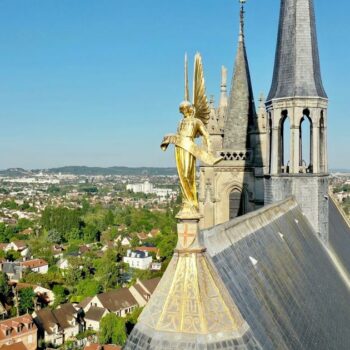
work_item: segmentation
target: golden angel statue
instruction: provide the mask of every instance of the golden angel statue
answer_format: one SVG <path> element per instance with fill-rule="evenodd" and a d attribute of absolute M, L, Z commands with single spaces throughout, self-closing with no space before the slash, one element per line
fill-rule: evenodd
<path fill-rule="evenodd" d="M 162 141 L 161 148 L 165 151 L 170 143 L 175 145 L 175 155 L 176 163 L 183 199 L 182 208 L 178 216 L 180 218 L 195 218 L 199 215 L 196 185 L 196 158 L 209 165 L 214 165 L 222 159 L 216 158 L 211 154 L 211 145 L 209 135 L 206 126 L 209 120 L 210 108 L 205 91 L 205 84 L 203 71 L 202 58 L 198 52 L 195 57 L 194 67 L 193 90 L 193 104 L 189 100 L 188 75 L 187 55 L 185 58 L 185 99 L 180 105 L 179 109 L 181 114 L 183 114 L 183 118 L 180 123 L 176 134 L 166 135 Z M 194 141 L 200 135 L 203 139 L 205 148 L 197 145 Z"/>

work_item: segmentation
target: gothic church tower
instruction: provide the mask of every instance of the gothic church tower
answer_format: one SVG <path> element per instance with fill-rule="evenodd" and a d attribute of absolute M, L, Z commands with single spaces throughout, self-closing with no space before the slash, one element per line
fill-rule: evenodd
<path fill-rule="evenodd" d="M 256 209 L 263 205 L 264 195 L 264 158 L 262 154 L 263 135 L 266 134 L 266 123 L 265 112 L 256 113 L 245 43 L 244 28 L 244 10 L 242 2 L 240 14 L 240 25 L 238 45 L 230 93 L 227 98 L 227 70 L 223 66 L 222 73 L 220 103 L 218 109 L 212 108 L 211 118 L 208 127 L 214 152 L 224 159 L 214 166 L 201 165 L 200 170 L 199 202 L 202 216 L 201 227 L 206 228 L 222 223 Z"/>
<path fill-rule="evenodd" d="M 321 79 L 313 0 L 281 0 L 281 7 L 279 28 L 273 79 L 271 89 L 266 104 L 269 127 L 269 174 L 266 178 L 265 187 L 265 204 L 272 203 L 283 199 L 291 195 L 295 196 L 302 209 L 316 231 L 325 243 L 328 239 L 328 173 L 327 150 L 327 112 L 328 100 Z"/>

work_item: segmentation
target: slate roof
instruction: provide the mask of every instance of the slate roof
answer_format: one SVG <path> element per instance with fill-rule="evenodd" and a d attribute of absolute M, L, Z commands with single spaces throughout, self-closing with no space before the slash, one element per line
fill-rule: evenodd
<path fill-rule="evenodd" d="M 85 299 L 78 304 L 78 306 L 82 308 L 83 310 L 88 304 L 89 306 L 90 301 L 94 298 L 92 297 L 86 297 Z"/>
<path fill-rule="evenodd" d="M 203 233 L 203 241 L 216 268 L 243 316 L 250 326 L 254 335 L 264 350 L 282 349 L 295 350 L 299 349 L 318 350 L 350 349 L 350 333 L 347 328 L 350 323 L 350 290 L 333 263 L 329 253 L 322 244 L 311 226 L 294 200 L 290 199 L 282 203 L 278 203 L 216 227 Z"/>
<path fill-rule="evenodd" d="M 282 0 L 281 5 L 280 18 L 273 79 L 271 89 L 267 101 L 278 98 L 295 97 L 318 97 L 327 98 L 322 82 L 317 41 L 314 9 L 313 0 Z"/>
<path fill-rule="evenodd" d="M 35 320 L 38 325 L 40 329 L 41 327 L 46 333 L 50 335 L 53 334 L 52 328 L 58 325 L 58 321 L 50 308 L 45 308 L 40 310 L 36 311 L 37 316 Z"/>
<path fill-rule="evenodd" d="M 147 280 L 141 280 L 140 282 L 147 290 L 150 294 L 154 294 L 153 293 L 159 283 L 161 279 L 160 277 L 156 278 L 155 278 Z"/>
<path fill-rule="evenodd" d="M 12 280 L 18 280 L 22 277 L 21 276 L 22 267 L 21 267 L 19 262 L 2 262 L 2 271 L 7 274 L 10 275 Z"/>
<path fill-rule="evenodd" d="M 106 309 L 92 306 L 89 309 L 86 313 L 84 318 L 90 320 L 97 321 L 99 322 L 102 318 L 107 310 Z"/>
<path fill-rule="evenodd" d="M 44 329 L 49 335 L 53 333 L 51 328 L 57 325 L 61 328 L 66 329 L 74 326 L 70 322 L 76 317 L 77 311 L 72 304 L 68 303 L 66 304 L 62 304 L 58 309 L 52 310 L 48 308 L 41 309 L 36 312 L 37 316 L 36 321 L 40 327 Z"/>
<path fill-rule="evenodd" d="M 100 301 L 105 308 L 112 312 L 116 312 L 120 310 L 134 306 L 138 304 L 136 300 L 131 293 L 128 288 L 121 288 L 123 289 L 114 290 L 109 292 L 98 294 L 97 296 Z"/>
<path fill-rule="evenodd" d="M 21 240 L 17 240 L 13 241 L 13 242 L 19 250 L 22 250 L 26 248 L 28 244 L 27 245 L 27 241 Z"/>
<path fill-rule="evenodd" d="M 60 306 L 60 307 L 54 310 L 53 313 L 59 324 L 62 328 L 69 328 L 73 326 L 73 325 L 69 323 L 76 317 L 78 312 L 77 311 L 72 304 L 68 303 L 61 305 Z"/>
<path fill-rule="evenodd" d="M 329 242 L 330 246 L 336 257 L 340 262 L 342 266 L 350 276 L 350 230 L 348 225 L 338 210 L 337 206 L 336 206 L 331 197 L 330 196 L 329 207 Z"/>

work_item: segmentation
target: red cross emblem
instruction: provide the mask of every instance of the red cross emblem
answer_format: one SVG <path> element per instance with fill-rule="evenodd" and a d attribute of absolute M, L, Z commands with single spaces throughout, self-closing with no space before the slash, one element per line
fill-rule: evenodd
<path fill-rule="evenodd" d="M 178 224 L 178 228 L 179 238 L 181 244 L 183 248 L 188 248 L 193 242 L 194 241 L 197 234 L 197 224 L 193 224 L 183 223 L 182 224 Z"/>

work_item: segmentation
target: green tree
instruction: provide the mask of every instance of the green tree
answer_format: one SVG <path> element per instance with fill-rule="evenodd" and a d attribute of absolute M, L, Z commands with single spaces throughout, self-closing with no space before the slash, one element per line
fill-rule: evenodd
<path fill-rule="evenodd" d="M 11 249 L 12 250 L 7 251 L 6 254 L 6 259 L 10 261 L 14 261 L 18 260 L 21 256 L 20 252 L 16 251 Z"/>
<path fill-rule="evenodd" d="M 140 241 L 138 237 L 137 236 L 136 234 L 134 237 L 133 236 L 130 242 L 131 247 L 133 247 L 134 248 L 139 246 L 140 245 Z"/>
<path fill-rule="evenodd" d="M 47 234 L 47 238 L 49 242 L 58 244 L 62 243 L 63 239 L 63 237 L 61 233 L 55 229 L 50 229 Z"/>
<path fill-rule="evenodd" d="M 80 240 L 82 237 L 82 233 L 80 229 L 78 228 L 73 228 L 72 230 L 67 233 L 66 233 L 65 237 L 68 242 L 76 240 Z"/>
<path fill-rule="evenodd" d="M 78 282 L 78 284 L 76 290 L 76 294 L 84 298 L 86 297 L 90 297 L 94 296 L 99 293 L 102 292 L 102 287 L 100 283 L 96 280 L 92 279 L 83 279 Z"/>
<path fill-rule="evenodd" d="M 177 241 L 178 237 L 174 234 L 166 235 L 161 234 L 158 240 L 157 248 L 158 247 L 160 252 L 160 256 L 164 259 L 166 259 L 170 258 L 173 254 Z"/>
<path fill-rule="evenodd" d="M 66 302 L 67 298 L 66 292 L 65 288 L 61 285 L 55 285 L 52 290 L 55 296 L 55 300 L 54 305 L 55 307 Z"/>
<path fill-rule="evenodd" d="M 18 207 L 17 203 L 13 200 L 7 200 L 3 201 L 0 205 L 0 207 L 1 207 L 14 210 L 17 209 L 18 209 Z"/>
<path fill-rule="evenodd" d="M 67 287 L 69 287 L 71 291 L 76 289 L 76 286 L 78 283 L 83 277 L 83 272 L 81 268 L 80 269 L 81 263 L 81 261 L 79 257 L 75 257 L 71 256 L 72 257 L 68 257 L 69 267 L 65 272 L 65 278 L 67 285 Z"/>
<path fill-rule="evenodd" d="M 10 296 L 11 290 L 8 283 L 9 281 L 8 277 L 7 276 L 4 272 L 0 272 L 0 301 L 3 303 L 7 303 Z"/>
<path fill-rule="evenodd" d="M 31 255 L 35 257 L 36 258 L 40 258 L 45 260 L 51 265 L 55 263 L 51 247 L 52 247 L 52 243 L 48 240 L 48 238 L 43 235 L 42 236 L 33 238 L 29 241 L 29 248 Z"/>
<path fill-rule="evenodd" d="M 141 313 L 143 309 L 143 308 L 138 307 L 131 313 L 126 317 L 126 330 L 128 335 L 130 334 L 136 324 Z"/>
<path fill-rule="evenodd" d="M 41 221 L 42 226 L 47 230 L 55 229 L 63 234 L 66 239 L 66 235 L 73 230 L 74 228 L 79 229 L 82 227 L 83 223 L 81 219 L 81 214 L 80 210 L 76 209 L 70 209 L 63 207 L 46 207 L 42 214 Z"/>
<path fill-rule="evenodd" d="M 83 228 L 83 230 L 84 242 L 89 243 L 99 241 L 100 237 L 100 232 L 98 228 L 94 225 L 92 224 L 88 224 L 87 226 Z"/>
<path fill-rule="evenodd" d="M 64 279 L 60 272 L 56 271 L 52 271 L 51 267 L 48 272 L 49 273 L 44 274 L 33 272 L 26 272 L 22 280 L 23 282 L 37 285 L 41 286 L 45 288 L 51 289 L 52 286 L 58 284 L 62 284 L 64 283 Z"/>
<path fill-rule="evenodd" d="M 33 222 L 31 220 L 24 218 L 22 218 L 18 220 L 17 225 L 18 231 L 22 231 L 33 226 Z"/>
<path fill-rule="evenodd" d="M 96 271 L 95 275 L 96 279 L 102 285 L 104 292 L 111 288 L 114 288 L 118 283 L 120 279 L 120 272 L 119 268 L 116 263 L 116 254 L 112 249 L 108 249 L 104 254 L 101 259 L 96 260 L 94 266 L 95 264 Z"/>
<path fill-rule="evenodd" d="M 61 190 L 59 189 L 61 188 L 55 185 L 50 185 L 47 190 L 48 193 L 51 194 L 56 194 L 56 195 L 60 193 Z"/>
<path fill-rule="evenodd" d="M 0 224 L 0 242 L 5 243 L 9 242 L 8 241 L 8 239 L 5 235 L 5 232 L 6 226 L 2 221 Z"/>
<path fill-rule="evenodd" d="M 116 257 L 116 261 L 118 262 L 122 262 L 123 258 L 124 257 L 126 252 L 126 248 L 122 246 L 121 240 L 119 240 L 116 244 L 115 251 Z"/>
<path fill-rule="evenodd" d="M 112 211 L 111 210 L 107 210 L 109 211 L 107 212 L 104 219 L 105 223 L 106 226 L 110 226 L 113 225 L 114 221 L 114 216 Z"/>
<path fill-rule="evenodd" d="M 7 226 L 3 223 L 0 223 L 0 242 L 5 243 L 9 243 L 11 239 L 18 231 L 16 227 L 12 226 Z"/>
<path fill-rule="evenodd" d="M 110 313 L 103 317 L 100 323 L 100 327 L 99 340 L 100 344 L 114 344 L 122 346 L 125 344 L 127 337 L 126 331 L 125 320 L 119 317 L 115 313 Z"/>
<path fill-rule="evenodd" d="M 34 302 L 35 294 L 32 288 L 24 288 L 19 291 L 19 308 L 20 314 L 31 313 L 34 309 Z"/>

